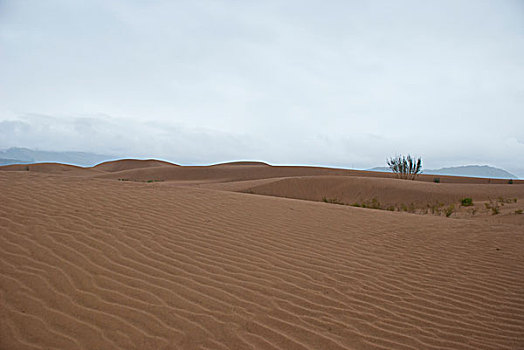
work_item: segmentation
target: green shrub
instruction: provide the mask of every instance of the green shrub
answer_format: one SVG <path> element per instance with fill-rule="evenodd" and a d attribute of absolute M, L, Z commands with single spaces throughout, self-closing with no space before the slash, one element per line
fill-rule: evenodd
<path fill-rule="evenodd" d="M 523 214 L 523 210 L 521 209 L 517 209 L 519 210 L 515 210 L 515 214 L 520 215 L 518 214 Z"/>
<path fill-rule="evenodd" d="M 440 178 L 433 178 L 433 182 L 436 183 L 440 183 Z"/>
<path fill-rule="evenodd" d="M 473 202 L 472 198 L 468 197 L 461 199 L 461 206 L 467 207 L 468 206 L 473 206 Z"/>
<path fill-rule="evenodd" d="M 422 162 L 420 157 L 416 159 L 410 155 L 406 156 L 398 156 L 391 158 L 387 160 L 387 164 L 392 172 L 396 174 L 398 178 L 414 180 L 417 175 L 422 172 Z"/>
<path fill-rule="evenodd" d="M 508 179 L 508 184 L 513 184 L 513 180 L 511 178 L 509 181 Z"/>

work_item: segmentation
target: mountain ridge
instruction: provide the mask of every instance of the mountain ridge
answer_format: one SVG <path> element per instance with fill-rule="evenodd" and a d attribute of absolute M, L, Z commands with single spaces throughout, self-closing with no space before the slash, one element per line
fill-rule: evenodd
<path fill-rule="evenodd" d="M 445 167 L 437 169 L 423 169 L 423 174 L 434 175 L 465 176 L 476 177 L 494 178 L 511 179 L 518 179 L 518 177 L 514 175 L 503 169 L 486 165 L 464 165 L 466 166 Z M 374 171 L 391 172 L 390 167 L 375 167 L 367 170 Z"/>

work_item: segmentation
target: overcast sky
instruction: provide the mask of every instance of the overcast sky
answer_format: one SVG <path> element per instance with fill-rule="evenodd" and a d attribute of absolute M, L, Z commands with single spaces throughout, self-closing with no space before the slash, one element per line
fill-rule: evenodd
<path fill-rule="evenodd" d="M 232 1 L 58 0 L 0 0 L 0 149 L 15 146 L 46 150 L 70 150 L 138 157 L 157 157 L 183 164 L 201 164 L 240 159 L 263 160 L 273 164 L 303 164 L 363 168 L 385 165 L 386 157 L 408 153 L 422 156 L 426 168 L 484 163 L 502 168 L 524 178 L 524 4 L 523 0 L 350 1 Z"/>

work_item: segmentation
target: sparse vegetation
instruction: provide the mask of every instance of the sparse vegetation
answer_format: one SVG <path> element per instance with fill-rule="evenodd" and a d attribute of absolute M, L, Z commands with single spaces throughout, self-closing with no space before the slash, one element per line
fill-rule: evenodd
<path fill-rule="evenodd" d="M 440 183 L 440 178 L 436 177 L 437 178 L 433 178 L 433 182 L 436 183 Z"/>
<path fill-rule="evenodd" d="M 509 181 L 508 179 L 508 184 L 513 184 L 513 180 L 511 178 Z"/>
<path fill-rule="evenodd" d="M 492 215 L 496 215 L 500 213 L 500 210 L 499 203 L 490 199 L 489 203 L 485 203 L 485 205 L 486 209 L 491 210 Z"/>
<path fill-rule="evenodd" d="M 323 202 L 333 204 L 350 206 L 369 209 L 373 209 L 402 212 L 417 214 L 433 214 L 431 215 L 450 217 L 454 216 L 459 217 L 474 216 L 483 211 L 479 206 L 475 207 L 475 203 L 471 197 L 462 198 L 458 203 L 446 203 L 437 201 L 433 203 L 427 203 L 424 205 L 417 205 L 413 202 L 409 203 L 400 203 L 385 205 L 380 202 L 376 197 L 368 200 L 361 200 L 350 203 L 346 203 L 335 197 L 331 198 L 325 196 L 321 198 Z M 507 199 L 499 196 L 497 199 L 489 199 L 489 202 L 485 202 L 484 205 L 489 214 L 494 215 L 499 215 L 502 211 L 502 206 L 507 203 L 516 203 L 518 198 L 513 198 Z M 513 207 L 511 213 L 522 214 L 524 210 L 520 209 L 514 210 Z M 461 209 L 463 207 L 467 208 Z"/>
<path fill-rule="evenodd" d="M 444 206 L 444 203 L 438 202 L 437 202 L 430 207 L 431 211 L 432 214 L 441 215 L 441 211 Z M 429 204 L 428 205 L 429 207 Z"/>
<path fill-rule="evenodd" d="M 346 204 L 340 201 L 336 198 L 331 198 L 323 197 L 322 200 L 323 202 L 333 204 L 344 205 Z"/>
<path fill-rule="evenodd" d="M 151 179 L 146 181 L 148 183 L 159 182 L 163 182 L 164 180 Z"/>
<path fill-rule="evenodd" d="M 365 208 L 376 209 L 383 209 L 379 201 L 375 198 L 374 198 L 370 201 L 362 202 L 361 207 Z"/>
<path fill-rule="evenodd" d="M 461 199 L 461 206 L 465 207 L 472 206 L 473 206 L 473 202 L 472 198 L 468 197 Z"/>
<path fill-rule="evenodd" d="M 455 207 L 454 204 L 450 204 L 444 211 L 446 217 L 450 217 L 453 213 L 455 211 Z"/>
<path fill-rule="evenodd" d="M 387 165 L 391 168 L 392 172 L 396 174 L 398 178 L 405 179 L 414 180 L 417 175 L 422 172 L 422 162 L 420 157 L 416 159 L 410 155 L 406 156 L 398 156 L 391 158 L 387 160 Z"/>
<path fill-rule="evenodd" d="M 129 179 L 125 178 L 119 178 L 118 181 L 131 181 Z"/>

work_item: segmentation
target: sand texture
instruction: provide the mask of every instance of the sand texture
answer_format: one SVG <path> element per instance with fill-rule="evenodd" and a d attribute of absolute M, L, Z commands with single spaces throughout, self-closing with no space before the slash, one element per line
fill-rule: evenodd
<path fill-rule="evenodd" d="M 517 212 L 524 207 L 524 185 L 518 181 L 510 185 L 500 181 L 449 177 L 444 183 L 434 184 L 431 176 L 414 182 L 394 179 L 390 174 L 303 167 L 273 167 L 260 163 L 236 163 L 203 167 L 184 167 L 157 161 L 129 161 L 111 162 L 88 169 L 51 164 L 0 167 L 0 349 L 421 349 L 524 349 L 524 215 Z M 324 197 L 345 204 L 380 201 L 383 210 L 324 203 Z M 454 203 L 456 210 L 451 216 L 421 210 L 438 201 L 445 208 Z M 384 207 L 414 203 L 413 214 L 402 209 L 389 211 Z M 465 196 L 473 197 L 473 207 L 461 208 L 458 201 Z M 495 204 L 500 212 L 493 214 Z"/>

